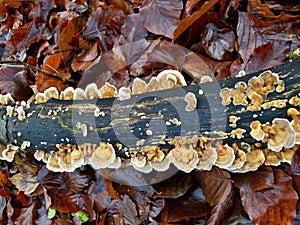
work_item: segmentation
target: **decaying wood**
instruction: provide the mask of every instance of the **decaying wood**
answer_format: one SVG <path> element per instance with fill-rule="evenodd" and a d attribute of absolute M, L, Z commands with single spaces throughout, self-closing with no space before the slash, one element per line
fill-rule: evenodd
<path fill-rule="evenodd" d="M 15 116 L 10 117 L 6 115 L 6 107 L 0 107 L 0 141 L 5 144 L 11 143 L 20 147 L 27 140 L 31 145 L 26 147 L 25 151 L 33 152 L 37 150 L 48 151 L 57 151 L 56 144 L 70 144 L 77 145 L 89 143 L 109 142 L 113 144 L 121 144 L 125 147 L 135 148 L 140 145 L 159 145 L 168 148 L 168 142 L 178 136 L 188 138 L 196 136 L 220 139 L 223 143 L 244 142 L 251 144 L 256 141 L 249 135 L 250 129 L 249 125 L 257 115 L 261 123 L 271 122 L 275 118 L 287 118 L 287 108 L 291 107 L 288 102 L 285 108 L 264 109 L 257 111 L 244 110 L 246 106 L 230 104 L 226 106 L 222 105 L 219 93 L 221 88 L 227 87 L 232 88 L 239 81 L 246 81 L 260 73 L 256 73 L 237 78 L 230 78 L 209 83 L 193 85 L 178 88 L 132 96 L 130 100 L 120 101 L 116 99 L 105 99 L 74 101 L 51 100 L 45 103 L 32 105 L 28 108 L 24 108 L 26 116 L 25 120 L 20 120 Z M 281 80 L 285 81 L 285 89 L 282 93 L 275 92 L 269 93 L 266 101 L 270 101 L 282 99 L 289 99 L 299 93 L 300 79 L 300 61 L 295 60 L 280 66 L 271 68 L 272 72 L 278 73 Z M 234 137 L 219 135 L 225 133 L 229 133 L 234 129 L 229 124 L 228 116 L 234 116 L 242 118 L 237 122 L 237 127 L 246 130 L 241 139 Z M 186 104 L 184 97 L 187 92 L 193 92 L 197 99 L 197 108 L 190 112 L 185 110 Z M 204 92 L 199 94 L 199 89 Z M 95 117 L 95 111 L 99 110 Z M 123 153 L 117 152 L 118 156 Z"/>

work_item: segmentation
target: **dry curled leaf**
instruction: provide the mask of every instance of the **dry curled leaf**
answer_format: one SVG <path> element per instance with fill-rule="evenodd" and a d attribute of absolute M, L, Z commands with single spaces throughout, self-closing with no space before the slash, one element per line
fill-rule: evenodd
<path fill-rule="evenodd" d="M 255 174 L 251 174 L 255 178 L 249 179 L 243 179 L 240 185 L 240 193 L 243 206 L 245 210 L 248 214 L 254 224 L 272 224 L 276 225 L 287 224 L 293 224 L 296 213 L 296 204 L 298 200 L 298 195 L 294 190 L 292 186 L 292 178 L 285 174 L 282 170 L 273 168 L 275 169 L 269 169 L 270 176 L 274 176 L 274 182 L 271 186 L 267 183 L 263 184 L 261 179 L 260 186 L 265 187 L 258 189 L 256 184 Z M 269 182 L 267 178 L 266 182 Z"/>
<path fill-rule="evenodd" d="M 219 0 L 208 0 L 210 1 L 206 1 L 199 10 L 200 11 L 195 12 L 190 16 L 180 21 L 180 22 L 177 28 L 175 29 L 173 39 L 174 40 L 178 39 L 180 35 L 182 35 L 195 21 L 199 19 L 213 7 Z"/>
<path fill-rule="evenodd" d="M 30 176 L 19 173 L 17 174 L 16 174 L 10 178 L 9 179 L 20 191 L 24 191 L 25 194 L 28 195 L 32 193 L 36 190 L 39 185 L 38 181 L 36 176 Z"/>
<path fill-rule="evenodd" d="M 141 15 L 146 19 L 144 24 L 147 30 L 155 34 L 160 35 L 164 35 L 172 40 L 174 31 L 177 27 L 177 23 L 179 19 L 183 5 L 182 0 L 175 0 L 171 1 L 167 0 L 146 0 L 143 5 L 141 9 Z"/>
<path fill-rule="evenodd" d="M 207 202 L 206 204 L 204 197 L 202 193 L 201 188 L 198 188 L 194 190 L 189 192 L 185 195 L 181 197 L 174 199 L 165 199 L 165 206 L 161 212 L 161 216 L 163 221 L 169 223 L 177 222 L 185 219 L 196 218 L 200 218 L 208 215 L 211 209 L 211 208 Z"/>

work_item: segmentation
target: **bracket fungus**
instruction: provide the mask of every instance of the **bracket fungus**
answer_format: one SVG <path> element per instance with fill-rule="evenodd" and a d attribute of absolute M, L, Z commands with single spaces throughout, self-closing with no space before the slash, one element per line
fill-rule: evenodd
<path fill-rule="evenodd" d="M 288 116 L 292 117 L 293 119 L 290 123 L 294 130 L 296 134 L 296 138 L 295 142 L 296 144 L 300 144 L 300 113 L 297 109 L 293 108 L 289 108 L 287 112 Z"/>
<path fill-rule="evenodd" d="M 188 92 L 185 96 L 184 100 L 187 104 L 185 108 L 185 110 L 189 112 L 195 110 L 197 106 L 197 98 L 196 98 L 194 93 L 190 92 Z"/>
<path fill-rule="evenodd" d="M 272 121 L 272 125 L 268 124 L 264 124 L 262 125 L 262 129 L 264 132 L 264 136 L 262 142 L 265 143 L 267 142 L 268 148 L 269 149 L 273 151 L 278 152 L 284 147 L 289 148 L 293 147 L 295 144 L 296 138 L 296 134 L 292 126 L 287 119 L 283 118 L 276 118 Z"/>
<path fill-rule="evenodd" d="M 232 148 L 228 145 L 227 144 L 223 145 L 221 143 L 217 143 L 216 148 L 217 154 L 218 156 L 216 161 L 215 164 L 217 166 L 220 168 L 225 168 L 223 169 L 230 167 L 233 163 L 235 159 L 235 156 L 233 148 Z"/>
<path fill-rule="evenodd" d="M 188 173 L 195 169 L 199 160 L 197 152 L 194 148 L 192 144 L 188 143 L 182 138 L 178 138 L 174 140 L 174 143 L 175 147 L 169 152 L 167 156 L 172 163 L 180 170 L 185 172 Z"/>
<path fill-rule="evenodd" d="M 108 167 L 110 164 L 114 163 L 114 162 L 116 158 L 114 147 L 109 143 L 100 142 L 100 146 L 98 146 L 89 158 L 90 159 L 88 159 L 91 166 L 95 169 L 99 169 Z"/>
<path fill-rule="evenodd" d="M 98 93 L 98 89 L 96 84 L 95 83 L 92 83 L 88 84 L 85 88 L 85 95 L 86 95 L 88 99 L 94 99 L 99 98 Z"/>
<path fill-rule="evenodd" d="M 167 89 L 177 87 L 186 86 L 187 84 L 184 77 L 179 71 L 175 70 L 164 70 L 157 75 L 157 78 L 160 84 L 161 89 Z"/>

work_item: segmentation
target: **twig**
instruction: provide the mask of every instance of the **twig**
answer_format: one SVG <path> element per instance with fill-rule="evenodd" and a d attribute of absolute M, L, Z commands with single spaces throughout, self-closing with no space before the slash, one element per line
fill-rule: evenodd
<path fill-rule="evenodd" d="M 56 73 L 52 73 L 45 70 L 39 68 L 35 66 L 33 66 L 27 63 L 21 61 L 16 58 L 15 60 L 1 60 L 0 63 L 1 66 L 16 67 L 20 67 L 20 66 L 25 68 L 34 70 L 34 71 L 42 73 L 47 75 L 50 76 L 58 78 L 64 83 L 66 82 L 74 84 L 77 84 L 78 82 L 72 79 L 69 79 L 65 78 L 57 72 Z"/>

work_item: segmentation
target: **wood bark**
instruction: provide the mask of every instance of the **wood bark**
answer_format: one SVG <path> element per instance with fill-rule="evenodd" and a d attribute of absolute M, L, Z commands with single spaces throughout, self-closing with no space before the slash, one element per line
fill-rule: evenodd
<path fill-rule="evenodd" d="M 25 140 L 31 143 L 24 151 L 33 152 L 37 150 L 48 151 L 57 151 L 56 144 L 66 144 L 79 145 L 85 143 L 109 142 L 115 144 L 121 144 L 126 147 L 135 148 L 140 144 L 145 145 L 163 145 L 168 149 L 168 142 L 175 137 L 188 137 L 199 136 L 222 139 L 224 143 L 241 142 L 252 143 L 256 141 L 249 136 L 250 124 L 256 116 L 261 123 L 271 122 L 275 118 L 287 118 L 287 108 L 291 107 L 288 102 L 286 108 L 266 109 L 254 112 L 245 110 L 245 106 L 231 104 L 227 106 L 222 105 L 219 93 L 221 88 L 227 87 L 232 88 L 239 81 L 247 82 L 252 76 L 257 76 L 261 72 L 257 72 L 240 78 L 230 78 L 202 84 L 193 85 L 161 91 L 132 96 L 130 100 L 120 101 L 116 99 L 105 99 L 74 101 L 51 100 L 42 104 L 36 104 L 24 109 L 26 113 L 26 119 L 21 121 L 16 116 L 10 117 L 6 116 L 6 109 L 3 105 L 0 109 L 0 141 L 4 144 L 11 143 L 20 147 Z M 295 60 L 271 69 L 272 72 L 276 72 L 285 83 L 285 89 L 282 93 L 275 92 L 269 93 L 266 101 L 282 99 L 289 99 L 299 93 L 300 77 L 300 60 Z M 238 127 L 246 130 L 242 139 L 230 137 L 225 138 L 220 136 L 221 132 L 229 133 L 234 129 L 229 124 L 228 116 L 234 116 L 242 118 L 237 122 Z M 187 92 L 193 92 L 197 99 L 197 108 L 193 111 L 189 112 L 185 110 L 186 104 L 184 97 Z M 102 113 L 98 116 L 94 115 L 98 108 Z M 203 91 L 204 95 L 199 94 L 199 89 Z M 177 124 L 175 118 L 182 124 Z"/>

